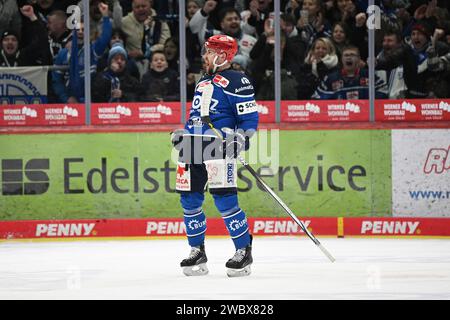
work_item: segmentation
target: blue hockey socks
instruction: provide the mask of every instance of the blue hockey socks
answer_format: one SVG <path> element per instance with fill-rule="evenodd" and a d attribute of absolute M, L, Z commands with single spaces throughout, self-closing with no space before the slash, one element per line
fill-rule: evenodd
<path fill-rule="evenodd" d="M 201 206 L 205 196 L 201 193 L 183 193 L 181 196 L 181 201 L 184 212 L 184 221 L 186 228 L 186 232 L 188 239 L 189 245 L 192 247 L 199 246 L 204 243 L 205 237 L 205 233 L 207 228 L 206 223 L 206 218 Z"/>
<path fill-rule="evenodd" d="M 239 208 L 238 202 L 236 194 L 228 194 L 224 195 L 214 195 L 215 204 L 221 214 L 227 229 L 234 243 L 236 249 L 244 248 L 250 243 L 250 239 L 249 228 L 245 213 L 242 209 Z"/>

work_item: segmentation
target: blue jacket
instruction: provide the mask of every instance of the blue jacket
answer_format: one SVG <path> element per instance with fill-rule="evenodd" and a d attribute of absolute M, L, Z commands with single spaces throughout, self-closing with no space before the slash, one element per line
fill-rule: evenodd
<path fill-rule="evenodd" d="M 82 46 L 78 50 L 78 66 L 80 83 L 76 84 L 71 83 L 70 79 L 70 75 L 68 70 L 63 71 L 59 70 L 52 72 L 52 82 L 54 91 L 59 98 L 61 102 L 67 102 L 68 98 L 73 95 L 76 97 L 79 102 L 84 102 L 84 50 Z M 103 20 L 102 33 L 99 38 L 94 41 L 91 45 L 91 66 L 90 68 L 91 76 L 96 73 L 98 59 L 102 56 L 110 41 L 112 36 L 112 25 L 110 19 L 104 16 Z M 54 65 L 69 65 L 71 58 L 71 50 L 64 48 L 59 52 L 54 61 Z"/>

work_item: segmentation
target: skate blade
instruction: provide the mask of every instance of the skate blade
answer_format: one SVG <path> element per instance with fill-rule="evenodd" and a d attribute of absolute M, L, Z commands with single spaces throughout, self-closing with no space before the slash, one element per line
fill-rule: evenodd
<path fill-rule="evenodd" d="M 228 268 L 227 271 L 228 278 L 229 277 L 238 277 L 249 276 L 251 273 L 251 265 L 249 265 L 241 269 L 232 269 Z"/>
<path fill-rule="evenodd" d="M 187 276 L 200 276 L 207 275 L 209 272 L 208 267 L 207 269 L 206 263 L 201 264 L 190 267 L 183 267 L 183 273 Z"/>

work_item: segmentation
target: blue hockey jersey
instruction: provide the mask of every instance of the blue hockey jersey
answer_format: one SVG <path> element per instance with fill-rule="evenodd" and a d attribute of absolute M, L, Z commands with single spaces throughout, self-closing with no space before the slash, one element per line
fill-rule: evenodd
<path fill-rule="evenodd" d="M 338 70 L 326 76 L 312 97 L 313 99 L 334 100 L 332 99 L 341 100 L 348 100 L 369 99 L 369 91 L 368 87 L 369 83 L 369 79 L 368 70 L 364 68 L 357 71 L 356 75 L 350 77 L 345 72 L 345 70 Z M 386 82 L 377 75 L 375 80 L 376 98 L 381 99 L 386 98 L 386 94 L 380 90 L 386 86 Z"/>
<path fill-rule="evenodd" d="M 253 130 L 257 131 L 258 121 L 258 109 L 254 94 L 254 88 L 251 82 L 244 73 L 228 69 L 211 75 L 204 75 L 199 81 L 196 86 L 188 121 L 184 127 L 191 134 L 203 134 L 210 129 L 208 125 L 202 122 L 201 115 L 202 92 L 204 87 L 209 84 L 213 85 L 214 89 L 209 109 L 209 116 L 214 127 L 219 130 L 226 127 L 232 129 Z"/>

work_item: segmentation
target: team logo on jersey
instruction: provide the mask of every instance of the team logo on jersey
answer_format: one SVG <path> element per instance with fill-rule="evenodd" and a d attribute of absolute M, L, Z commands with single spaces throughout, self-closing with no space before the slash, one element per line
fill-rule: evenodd
<path fill-rule="evenodd" d="M 229 82 L 230 81 L 220 75 L 216 75 L 213 79 L 213 81 L 214 83 L 219 85 L 224 88 L 226 88 L 228 86 Z"/>
<path fill-rule="evenodd" d="M 251 113 L 259 111 L 258 110 L 257 104 L 255 100 L 251 100 L 253 101 L 248 101 L 236 104 L 237 112 L 238 115 L 242 115 Z"/>
<path fill-rule="evenodd" d="M 242 84 L 247 85 L 251 84 L 251 82 L 246 78 L 245 77 L 241 78 L 241 80 Z"/>

